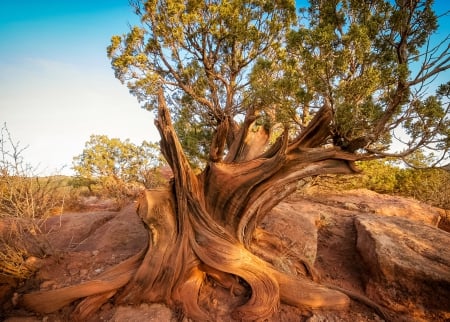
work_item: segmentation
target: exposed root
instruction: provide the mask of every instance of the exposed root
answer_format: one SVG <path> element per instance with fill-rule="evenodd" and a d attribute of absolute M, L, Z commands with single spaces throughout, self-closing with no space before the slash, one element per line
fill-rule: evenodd
<path fill-rule="evenodd" d="M 319 276 L 313 267 L 307 260 L 302 258 L 284 245 L 282 240 L 279 237 L 261 229 L 256 229 L 254 235 L 254 241 L 251 245 L 252 252 L 262 257 L 269 262 L 273 263 L 277 268 L 283 270 L 281 274 L 286 273 L 286 276 L 279 275 L 278 281 L 287 280 L 283 283 L 290 286 L 291 290 L 286 290 L 280 284 L 281 300 L 285 303 L 300 307 L 304 307 L 308 309 L 315 309 L 317 304 L 322 308 L 320 303 L 323 301 L 322 296 L 332 290 L 337 291 L 346 295 L 351 299 L 361 303 L 372 309 L 381 317 L 387 321 L 392 320 L 387 310 L 365 296 L 333 285 L 325 284 L 320 285 L 312 283 L 310 281 L 303 279 L 301 275 L 296 279 L 291 273 L 298 276 L 295 270 L 299 263 L 305 268 L 306 272 L 311 276 L 314 281 L 319 283 Z M 341 306 L 347 307 L 347 300 L 341 295 L 332 301 L 339 301 L 334 304 L 327 301 L 333 309 L 337 309 Z M 293 263 L 283 263 L 282 268 L 274 263 L 274 258 L 278 258 L 281 256 L 293 259 Z M 304 293 L 308 293 L 308 297 L 302 299 L 295 293 L 295 289 L 300 289 Z M 331 292 L 330 295 L 336 295 L 336 292 Z M 287 265 L 291 269 L 284 269 Z"/>
<path fill-rule="evenodd" d="M 262 229 L 256 228 L 254 235 L 254 240 L 250 246 L 250 250 L 257 255 L 263 258 L 273 265 L 287 273 L 294 275 L 300 274 L 304 276 L 309 276 L 312 280 L 317 282 L 319 279 L 319 275 L 311 263 L 305 258 L 295 252 L 277 236 Z M 280 263 L 280 258 L 286 258 L 291 260 L 288 262 L 284 261 Z"/>
<path fill-rule="evenodd" d="M 353 291 L 347 290 L 337 286 L 328 284 L 325 284 L 326 287 L 336 290 L 345 294 L 351 298 L 353 300 L 361 303 L 372 309 L 381 317 L 386 321 L 392 321 L 392 318 L 386 309 L 376 303 L 370 299 L 368 297 Z"/>
<path fill-rule="evenodd" d="M 296 307 L 314 310 L 315 309 L 334 309 L 339 310 L 348 308 L 350 301 L 349 297 L 343 293 L 318 284 L 306 279 L 294 277 L 276 270 L 272 268 L 272 273 L 276 278 L 280 287 L 280 297 L 282 302 Z"/>
<path fill-rule="evenodd" d="M 77 306 L 75 310 L 72 315 L 72 320 L 81 322 L 85 321 L 90 315 L 94 313 L 107 301 L 117 293 L 117 290 L 112 290 L 107 292 L 95 295 L 90 296 L 86 298 L 81 302 Z"/>
<path fill-rule="evenodd" d="M 208 316 L 206 312 L 199 307 L 198 300 L 200 289 L 204 282 L 205 278 L 205 273 L 197 268 L 198 267 L 193 267 L 190 272 L 188 278 L 184 281 L 182 285 L 174 291 L 173 297 L 176 303 L 175 304 L 182 309 L 183 312 L 188 312 L 190 317 L 200 321 L 209 321 Z"/>
<path fill-rule="evenodd" d="M 215 269 L 204 264 L 200 264 L 199 268 L 203 271 L 209 276 L 218 284 L 222 287 L 230 290 L 231 295 L 239 296 L 247 292 L 246 288 L 240 284 L 238 277 Z"/>
<path fill-rule="evenodd" d="M 252 254 L 241 245 L 228 242 L 224 239 L 207 239 L 207 235 L 201 244 L 191 241 L 194 251 L 205 264 L 215 270 L 234 275 L 239 277 L 246 281 L 251 288 L 251 295 L 248 301 L 243 305 L 237 308 L 232 314 L 233 318 L 243 321 L 254 321 L 269 318 L 278 309 L 279 303 L 279 289 L 278 284 L 272 275 L 267 273 L 265 269 L 267 263 Z M 234 285 L 222 274 L 216 275 L 220 281 Z"/>
<path fill-rule="evenodd" d="M 115 291 L 125 285 L 135 273 L 140 264 L 143 255 L 146 249 L 140 250 L 140 252 L 108 270 L 98 275 L 95 280 L 59 289 L 47 291 L 42 291 L 26 294 L 22 296 L 21 302 L 25 308 L 41 313 L 50 313 L 58 310 L 63 307 L 80 298 L 101 294 L 105 294 L 110 292 Z"/>

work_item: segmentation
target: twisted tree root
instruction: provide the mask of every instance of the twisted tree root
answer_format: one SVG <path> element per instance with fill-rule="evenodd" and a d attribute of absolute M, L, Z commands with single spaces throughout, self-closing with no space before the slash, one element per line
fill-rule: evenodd
<path fill-rule="evenodd" d="M 130 280 L 137 270 L 140 264 L 142 258 L 145 253 L 146 247 L 139 252 L 126 260 L 98 275 L 94 280 L 76 285 L 54 290 L 34 292 L 22 295 L 21 304 L 26 308 L 33 311 L 41 313 L 49 313 L 54 312 L 80 298 L 93 296 L 92 301 L 97 301 L 101 298 L 104 298 L 107 294 L 112 296 L 110 292 L 114 292 L 126 284 Z"/>

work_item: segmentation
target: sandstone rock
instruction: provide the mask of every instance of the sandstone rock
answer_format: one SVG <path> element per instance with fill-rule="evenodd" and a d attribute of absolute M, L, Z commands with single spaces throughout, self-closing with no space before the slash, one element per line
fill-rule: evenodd
<path fill-rule="evenodd" d="M 115 217 L 118 214 L 114 212 L 89 212 L 87 213 L 69 213 L 55 217 L 51 217 L 47 220 L 45 222 L 42 227 L 48 241 L 52 246 L 52 250 L 63 251 L 67 251 L 75 248 L 100 227 Z"/>
<path fill-rule="evenodd" d="M 356 211 L 359 213 L 374 213 L 381 216 L 391 216 L 407 218 L 416 221 L 437 227 L 441 218 L 444 214 L 443 210 L 420 202 L 411 198 L 407 198 L 378 193 L 365 189 L 356 189 L 344 191 L 320 191 L 312 190 L 308 192 L 308 196 L 317 201 L 319 201 L 335 207 L 345 209 L 351 211 Z"/>
<path fill-rule="evenodd" d="M 368 269 L 369 277 L 366 287 L 367 294 L 390 306 L 405 310 L 411 302 L 421 305 L 427 310 L 450 310 L 450 234 L 440 229 L 402 218 L 394 217 L 383 217 L 372 215 L 361 215 L 354 220 L 357 232 L 357 247 Z"/>
<path fill-rule="evenodd" d="M 147 241 L 148 234 L 141 220 L 137 214 L 134 205 L 130 205 L 124 208 L 113 217 L 102 225 L 97 227 L 96 230 L 91 232 L 75 249 L 77 251 L 89 251 L 95 256 L 101 252 L 110 254 L 109 257 L 114 254 L 116 257 L 122 254 L 133 254 L 144 246 Z"/>
<path fill-rule="evenodd" d="M 320 218 L 320 212 L 315 209 L 304 207 L 301 208 L 289 203 L 283 202 L 276 206 L 271 212 L 261 225 L 264 229 L 282 238 L 289 244 L 291 250 L 302 256 L 312 264 L 313 264 L 316 258 L 317 250 L 317 228 L 316 223 Z M 276 221 L 272 219 L 276 217 Z"/>
<path fill-rule="evenodd" d="M 129 205 L 118 212 L 104 211 L 97 211 L 74 214 L 68 213 L 61 216 L 49 218 L 43 225 L 43 229 L 46 234 L 46 238 L 51 245 L 53 250 L 70 251 L 90 251 L 93 256 L 97 256 L 101 252 L 108 252 L 113 251 L 123 253 L 129 253 L 132 249 L 132 254 L 146 244 L 147 233 L 139 217 L 137 216 L 134 205 Z M 117 235 L 117 239 L 112 237 Z"/>

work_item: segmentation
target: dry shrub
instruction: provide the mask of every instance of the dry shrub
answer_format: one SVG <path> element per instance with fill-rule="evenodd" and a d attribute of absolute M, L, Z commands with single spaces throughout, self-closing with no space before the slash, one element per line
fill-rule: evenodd
<path fill-rule="evenodd" d="M 64 205 L 65 192 L 58 177 L 38 177 L 35 170 L 24 162 L 22 154 L 25 148 L 20 148 L 19 144 L 13 141 L 6 125 L 1 130 L 0 147 L 0 274 L 20 279 L 26 278 L 34 272 L 36 257 L 42 257 L 51 253 L 51 248 L 40 228 L 41 224 L 48 216 L 61 213 Z"/>
<path fill-rule="evenodd" d="M 38 267 L 39 258 L 43 258 L 53 253 L 52 248 L 47 239 L 47 235 L 41 231 L 40 226 L 41 220 L 30 220 L 25 218 L 3 217 L 1 221 L 0 232 L 0 275 L 11 277 L 18 279 L 25 279 L 31 276 Z"/>
<path fill-rule="evenodd" d="M 45 242 L 45 235 L 31 232 L 36 232 L 36 224 L 29 221 L 25 221 L 23 222 L 16 222 L 8 225 L 0 237 L 0 275 L 17 279 L 26 279 L 34 273 L 38 266 L 34 265 L 36 258 L 41 258 L 52 253 L 48 251 L 49 247 L 46 249 L 39 247 Z M 36 249 L 41 249 L 41 252 L 36 252 Z"/>
<path fill-rule="evenodd" d="M 53 177 L 29 177 L 22 174 L 20 175 L 15 174 L 11 175 L 4 171 L 0 176 L 0 217 L 8 217 L 34 219 L 38 219 L 48 217 L 49 215 L 60 214 L 61 210 L 64 205 L 65 194 Z"/>
<path fill-rule="evenodd" d="M 116 178 L 106 177 L 101 181 L 100 190 L 100 197 L 113 200 L 117 210 L 119 210 L 132 201 L 136 199 L 138 195 L 142 192 L 144 188 L 142 184 L 137 183 L 129 183 L 122 180 L 117 180 Z"/>

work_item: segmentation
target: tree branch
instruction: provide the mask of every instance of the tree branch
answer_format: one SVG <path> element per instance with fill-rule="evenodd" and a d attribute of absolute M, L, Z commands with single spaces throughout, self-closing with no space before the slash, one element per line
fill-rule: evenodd
<path fill-rule="evenodd" d="M 166 159 L 174 174 L 174 178 L 177 190 L 180 191 L 187 189 L 193 193 L 198 191 L 198 181 L 193 171 L 185 154 L 173 127 L 168 107 L 165 100 L 163 88 L 161 87 L 158 92 L 158 117 L 155 121 L 155 124 L 161 136 L 161 151 Z"/>

